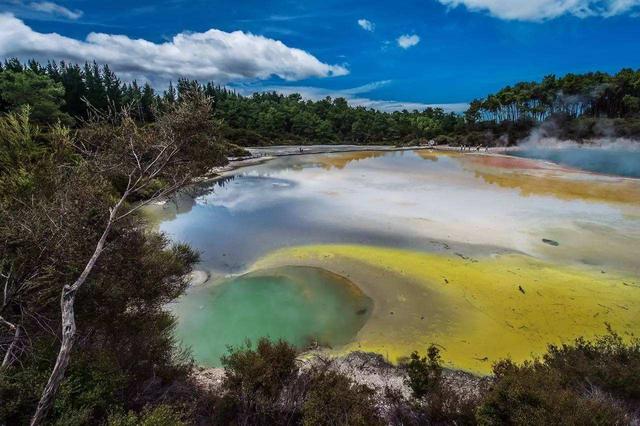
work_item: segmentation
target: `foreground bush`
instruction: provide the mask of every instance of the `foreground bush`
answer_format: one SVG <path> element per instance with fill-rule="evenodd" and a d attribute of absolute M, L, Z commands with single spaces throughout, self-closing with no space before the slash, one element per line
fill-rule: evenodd
<path fill-rule="evenodd" d="M 249 343 L 245 348 L 237 348 L 222 359 L 226 374 L 222 389 L 224 393 L 217 406 L 217 423 L 222 424 L 236 423 L 243 424 L 270 424 L 277 423 L 287 415 L 279 404 L 279 398 L 286 385 L 290 383 L 297 374 L 296 357 L 296 350 L 286 342 L 280 341 L 272 343 L 265 339 L 261 339 L 257 344 L 254 351 Z"/>
<path fill-rule="evenodd" d="M 295 348 L 283 341 L 272 342 L 261 338 L 254 349 L 249 343 L 244 347 L 234 349 L 222 359 L 226 375 L 221 390 L 221 394 L 214 403 L 213 422 L 217 424 L 288 425 L 294 424 L 317 425 L 373 425 L 381 423 L 374 405 L 374 389 L 355 383 L 351 378 L 331 369 L 331 362 L 322 363 L 303 370 L 297 363 L 296 358 L 298 354 Z"/>
<path fill-rule="evenodd" d="M 140 414 L 132 412 L 125 414 L 119 413 L 109 416 L 107 426 L 184 426 L 188 425 L 181 418 L 180 412 L 174 407 L 162 404 L 155 407 L 146 409 Z"/>
<path fill-rule="evenodd" d="M 547 354 L 540 359 L 519 365 L 509 360 L 500 361 L 494 367 L 494 377 L 470 379 L 463 373 L 444 370 L 438 347 L 430 346 L 425 357 L 415 352 L 399 366 L 398 374 L 404 374 L 405 382 L 411 393 L 409 398 L 396 388 L 374 389 L 357 382 L 336 361 L 319 359 L 300 366 L 296 361 L 297 351 L 285 342 L 259 341 L 254 350 L 251 346 L 235 349 L 224 360 L 226 378 L 208 416 L 199 420 L 218 424 L 321 425 L 546 425 L 619 425 L 638 424 L 640 409 L 640 345 L 636 343 L 626 344 L 616 333 L 611 333 L 591 343 L 580 338 L 570 345 L 550 346 Z"/>
<path fill-rule="evenodd" d="M 312 371 L 309 389 L 304 402 L 302 419 L 304 425 L 374 425 L 382 423 L 374 407 L 374 390 L 366 386 L 355 383 L 349 377 L 334 371 L 316 371 Z"/>
<path fill-rule="evenodd" d="M 410 388 L 415 399 L 412 403 L 411 413 L 404 412 L 405 420 L 401 423 L 407 423 L 407 418 L 412 419 L 411 424 L 427 423 L 432 424 L 453 424 L 462 425 L 475 423 L 475 411 L 477 400 L 474 395 L 463 395 L 444 379 L 439 348 L 432 345 L 428 348 L 426 357 L 421 357 L 418 352 L 413 352 L 408 360 L 401 365 L 406 372 L 406 383 Z"/>
<path fill-rule="evenodd" d="M 572 345 L 550 346 L 547 354 L 540 360 L 517 365 L 510 361 L 501 361 L 494 366 L 495 381 L 486 394 L 478 410 L 477 419 L 480 424 L 493 425 L 503 424 L 528 425 L 563 424 L 588 425 L 617 425 L 630 424 L 634 415 L 637 420 L 640 409 L 640 345 L 637 341 L 627 346 L 617 334 L 611 332 L 591 343 L 579 338 Z"/>

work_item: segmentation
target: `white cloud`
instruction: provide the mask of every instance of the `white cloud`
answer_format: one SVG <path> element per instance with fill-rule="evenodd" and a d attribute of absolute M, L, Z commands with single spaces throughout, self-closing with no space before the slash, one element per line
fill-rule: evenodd
<path fill-rule="evenodd" d="M 184 32 L 176 35 L 168 42 L 156 43 L 142 39 L 132 39 L 125 35 L 115 35 L 100 33 L 90 33 L 85 40 L 79 40 L 52 33 L 40 33 L 33 30 L 22 21 L 10 14 L 0 14 L 0 57 L 34 58 L 40 60 L 55 59 L 75 62 L 94 61 L 107 64 L 126 79 L 135 78 L 160 83 L 183 77 L 225 83 L 231 81 L 265 79 L 274 76 L 291 81 L 314 77 L 325 77 L 347 75 L 348 71 L 344 66 L 326 64 L 304 50 L 289 47 L 279 41 L 241 31 L 227 32 L 213 29 L 200 33 Z"/>
<path fill-rule="evenodd" d="M 571 15 L 581 18 L 597 16 L 608 17 L 634 12 L 640 5 L 640 0 L 437 0 L 443 4 L 450 7 L 464 6 L 471 11 L 487 12 L 494 17 L 507 20 L 540 21 L 552 19 L 564 15 Z"/>
<path fill-rule="evenodd" d="M 33 2 L 28 5 L 33 10 L 49 14 L 62 16 L 74 20 L 79 19 L 83 14 L 83 12 L 79 10 L 71 10 L 65 7 L 49 1 L 43 1 L 39 2 Z"/>
<path fill-rule="evenodd" d="M 414 34 L 412 35 L 405 34 L 398 37 L 397 42 L 398 46 L 399 46 L 404 49 L 407 49 L 418 44 L 420 42 L 420 38 L 419 36 Z"/>
<path fill-rule="evenodd" d="M 357 22 L 360 27 L 367 31 L 372 32 L 373 32 L 375 28 L 375 24 L 372 22 L 368 20 L 363 18 L 364 19 L 359 19 Z"/>
<path fill-rule="evenodd" d="M 321 100 L 328 96 L 332 98 L 345 98 L 350 105 L 366 107 L 388 112 L 407 110 L 423 110 L 429 107 L 436 108 L 441 108 L 446 112 L 464 112 L 468 107 L 469 103 L 455 103 L 433 104 L 387 100 L 375 100 L 361 95 L 385 86 L 391 83 L 391 80 L 383 80 L 374 82 L 353 88 L 332 90 L 323 88 L 306 86 L 262 86 L 252 85 L 234 86 L 235 90 L 244 95 L 250 95 L 256 92 L 276 92 L 288 95 L 297 93 L 301 95 L 303 99 L 316 100 Z"/>

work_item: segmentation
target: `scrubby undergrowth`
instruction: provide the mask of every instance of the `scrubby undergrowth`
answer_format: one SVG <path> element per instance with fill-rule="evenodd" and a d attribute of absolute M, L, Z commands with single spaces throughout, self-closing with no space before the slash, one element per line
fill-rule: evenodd
<path fill-rule="evenodd" d="M 481 377 L 442 368 L 440 350 L 434 346 L 427 348 L 425 357 L 416 351 L 397 366 L 389 364 L 379 355 L 355 352 L 344 357 L 330 359 L 319 356 L 300 358 L 291 345 L 260 340 L 255 347 L 248 346 L 234 349 L 224 361 L 224 367 L 208 374 L 200 370 L 196 384 L 208 401 L 189 422 L 197 423 L 238 424 L 370 425 L 375 424 L 414 425 L 432 424 L 441 425 L 545 425 L 552 424 L 585 425 L 637 425 L 640 418 L 640 345 L 637 341 L 626 345 L 621 337 L 612 332 L 590 343 L 580 338 L 571 344 L 560 346 L 549 346 L 548 353 L 541 358 L 519 365 L 507 360 L 497 362 L 491 376 Z"/>

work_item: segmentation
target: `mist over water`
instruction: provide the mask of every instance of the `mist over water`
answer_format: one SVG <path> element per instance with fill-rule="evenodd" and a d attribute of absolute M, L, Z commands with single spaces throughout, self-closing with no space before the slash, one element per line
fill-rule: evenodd
<path fill-rule="evenodd" d="M 581 144 L 571 141 L 561 141 L 554 138 L 537 138 L 533 136 L 520 145 L 518 150 L 510 151 L 509 154 L 520 157 L 544 160 L 592 172 L 611 175 L 615 175 L 627 177 L 640 178 L 640 142 L 624 139 L 600 139 Z"/>

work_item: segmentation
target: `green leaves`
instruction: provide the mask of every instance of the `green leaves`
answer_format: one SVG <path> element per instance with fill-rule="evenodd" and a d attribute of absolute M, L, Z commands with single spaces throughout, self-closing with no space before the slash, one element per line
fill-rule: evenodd
<path fill-rule="evenodd" d="M 27 105 L 31 108 L 31 119 L 40 124 L 53 123 L 60 121 L 67 124 L 71 123 L 71 118 L 60 109 L 64 101 L 65 90 L 63 86 L 45 75 L 37 74 L 30 70 L 19 72 L 5 70 L 0 73 L 0 97 L 1 101 L 9 111 L 16 111 Z"/>

